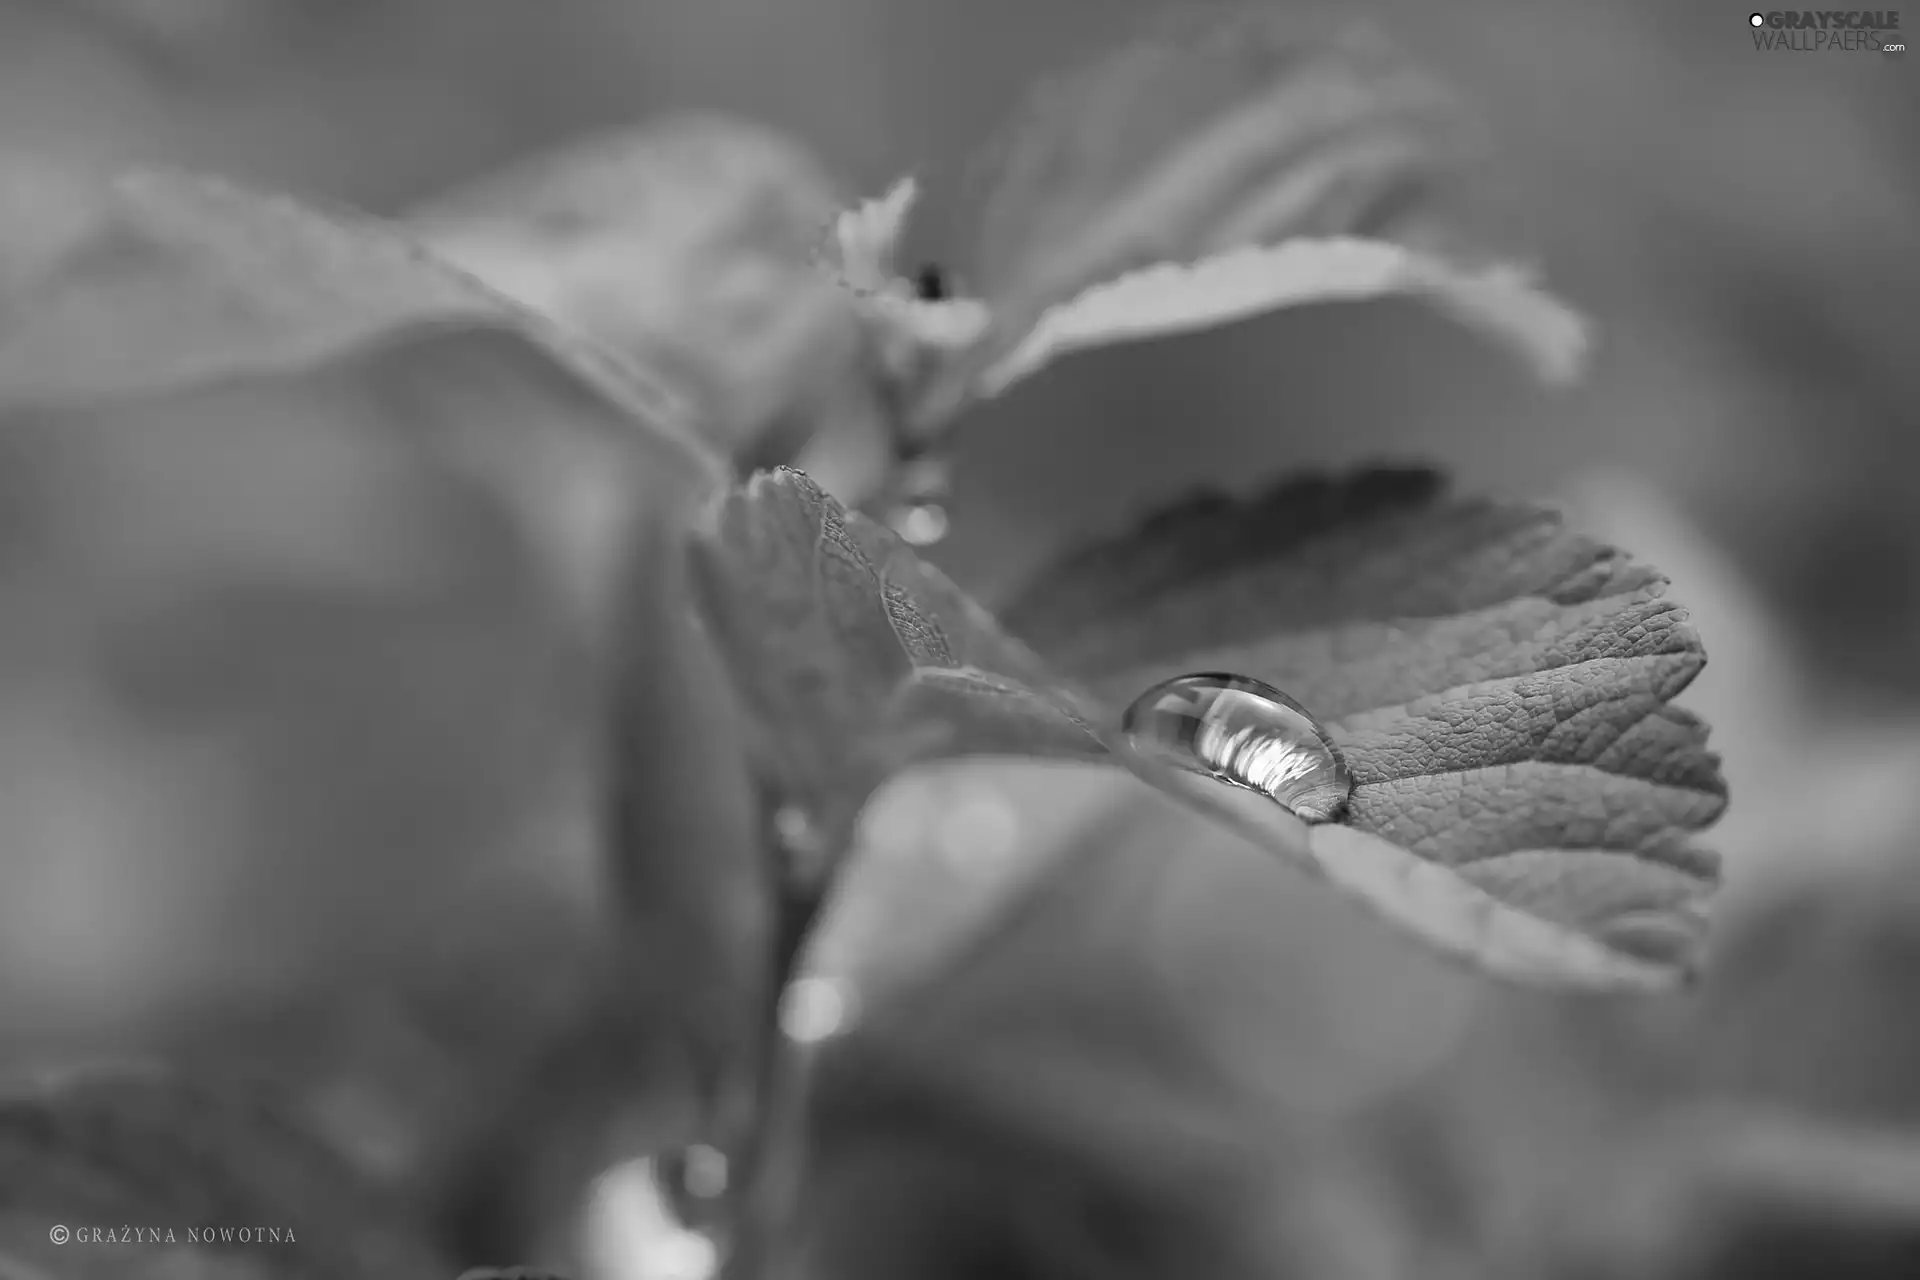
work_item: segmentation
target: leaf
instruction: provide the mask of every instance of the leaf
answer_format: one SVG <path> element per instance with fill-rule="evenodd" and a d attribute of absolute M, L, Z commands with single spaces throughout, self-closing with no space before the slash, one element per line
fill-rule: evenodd
<path fill-rule="evenodd" d="M 694 549 L 694 583 L 711 631 L 770 744 L 779 792 L 810 810 L 832 840 L 843 843 L 855 813 L 875 784 L 906 762 L 968 748 L 974 733 L 991 732 L 1000 748 L 1011 741 L 1037 753 L 1099 754 L 1104 750 L 1062 692 L 1024 681 L 1044 679 L 1039 664 L 933 568 L 920 562 L 890 531 L 844 511 L 802 473 L 785 470 L 757 476 L 718 501 Z"/>
<path fill-rule="evenodd" d="M 1189 266 L 1169 264 L 1132 273 L 1094 288 L 1043 314 L 1020 344 L 981 374 L 980 393 L 994 396 L 1063 355 L 1082 348 L 1198 330 L 1305 303 L 1363 299 L 1398 294 L 1429 298 L 1446 312 L 1506 343 L 1551 381 L 1568 381 L 1578 373 L 1587 338 L 1585 322 L 1565 305 L 1534 287 L 1514 268 L 1501 266 L 1474 273 L 1390 243 L 1350 239 L 1293 239 L 1275 246 L 1234 249 Z"/>
<path fill-rule="evenodd" d="M 131 173 L 114 182 L 65 174 L 58 211 L 68 221 L 57 238 L 16 226 L 1 246 L 10 287 L 0 321 L 0 386 L 9 404 L 71 403 L 170 388 L 247 369 L 303 364 L 391 325 L 433 320 L 486 319 L 494 307 L 487 295 L 395 238 L 361 244 L 351 233 L 277 198 L 251 196 L 223 183 L 168 171 Z M 14 181 L 56 178 L 31 170 Z"/>
<path fill-rule="evenodd" d="M 961 298 L 931 301 L 901 296 L 897 288 L 861 298 L 862 309 L 871 321 L 891 334 L 913 353 L 965 351 L 977 343 L 987 331 L 991 321 L 988 311 L 978 300 Z M 904 357 L 893 361 L 898 367 L 908 363 Z"/>
<path fill-rule="evenodd" d="M 1026 318 L 1101 281 L 1165 261 L 1191 261 L 1251 244 L 1271 244 L 1295 236 L 1375 235 L 1400 229 L 1421 198 L 1482 147 L 1480 132 L 1448 88 L 1403 60 L 1379 32 L 1352 26 L 1314 26 L 1295 13 L 1266 6 L 1210 6 L 1166 22 L 1039 87 L 989 148 L 978 180 L 983 204 L 969 273 L 992 304 Z"/>
<path fill-rule="evenodd" d="M 700 430 L 744 469 L 790 460 L 814 433 L 880 428 L 864 328 L 852 299 L 815 262 L 843 199 L 833 176 L 805 144 L 778 128 L 718 111 L 675 111 L 577 139 L 509 165 L 406 211 L 407 230 L 439 253 L 505 293 L 641 366 L 689 403 Z"/>
<path fill-rule="evenodd" d="M 802 956 L 802 973 L 834 982 L 867 1014 L 890 1002 L 941 985 L 1021 903 L 1066 879 L 1062 866 L 1073 861 L 1069 840 L 1112 808 L 1127 779 L 1117 771 L 1031 763 L 1031 755 L 1015 763 L 987 758 L 963 765 L 937 764 L 901 770 L 864 805 L 844 870 Z"/>
<path fill-rule="evenodd" d="M 857 289 L 878 292 L 897 278 L 895 256 L 909 214 L 918 197 L 918 185 L 912 177 L 904 177 L 879 199 L 866 201 L 837 218 L 833 229 L 841 270 L 848 284 Z"/>
<path fill-rule="evenodd" d="M 1695 960 L 1718 861 L 1690 840 L 1725 808 L 1726 789 L 1700 721 L 1670 703 L 1704 666 L 1705 653 L 1655 570 L 1567 530 L 1553 512 L 1523 504 L 1451 497 L 1429 470 L 1372 470 L 1347 477 L 1294 479 L 1249 502 L 1208 495 L 1155 515 L 1136 532 L 1060 560 L 1004 611 L 1008 628 L 1112 705 L 1121 705 L 1158 680 L 1191 671 L 1232 670 L 1273 684 L 1302 701 L 1327 725 L 1356 779 L 1349 824 L 1310 828 L 1313 861 L 1322 872 L 1428 940 L 1511 976 L 1644 983 L 1687 971 Z"/>
<path fill-rule="evenodd" d="M 1317 1128 L 1396 1091 L 1446 1059 L 1482 992 L 1475 980 L 1386 931 L 1365 927 L 1331 890 L 1274 865 L 1272 853 L 1118 769 L 1062 760 L 971 759 L 917 767 L 892 778 L 863 812 L 858 838 L 801 961 L 805 978 L 833 984 L 850 1013 L 838 1034 L 795 1055 L 810 1060 L 786 1158 L 802 1165 L 787 1203 L 769 1211 L 780 1257 L 824 1233 L 856 1260 L 863 1244 L 844 1173 L 872 1153 L 854 1134 L 911 1134 L 901 1153 L 960 1146 L 992 1186 L 1042 1170 L 1035 1187 L 1073 1185 L 1115 1208 L 1096 1217 L 1075 1215 L 1051 1195 L 1021 1196 L 1023 1254 L 1066 1239 L 1116 1248 L 1111 1264 L 1071 1274 L 1132 1274 L 1117 1264 L 1166 1230 L 1193 1232 L 1189 1248 L 1161 1254 L 1192 1263 L 1193 1249 L 1253 1248 L 1261 1263 L 1206 1274 L 1295 1275 L 1268 1198 L 1239 1193 L 1300 1172 L 1300 1119 Z M 939 1247 L 928 1239 L 925 1258 L 890 1253 L 892 1268 L 841 1265 L 834 1274 L 914 1273 Z M 889 1159 L 885 1184 L 914 1186 L 923 1167 L 911 1157 Z M 947 1213 L 995 1212 L 962 1193 L 936 1197 Z"/>
<path fill-rule="evenodd" d="M 917 183 L 910 176 L 897 182 L 886 195 L 841 214 L 834 227 L 838 280 L 856 296 L 863 316 L 874 331 L 882 372 L 894 384 L 911 381 L 929 354 L 963 351 L 979 341 L 991 322 L 985 306 L 979 300 L 958 298 L 931 300 L 920 298 L 913 283 L 900 273 L 895 258 L 906 220 L 918 196 Z"/>
<path fill-rule="evenodd" d="M 857 811 L 883 779 L 920 760 L 984 753 L 1113 760 L 1290 860 L 1330 878 L 1406 931 L 1511 979 L 1591 985 L 1659 986 L 1690 965 L 1715 862 L 1684 839 L 1722 809 L 1725 791 L 1697 720 L 1666 705 L 1705 660 L 1649 569 L 1559 529 L 1552 516 L 1532 508 L 1441 500 L 1437 476 L 1412 470 L 1289 485 L 1259 505 L 1203 501 L 1150 522 L 1143 536 L 1090 552 L 1049 577 L 1010 615 L 1095 696 L 1065 686 L 882 528 L 842 513 L 798 472 L 761 477 L 722 501 L 695 558 L 708 623 L 768 740 L 779 789 L 819 815 L 835 849 L 845 848 Z M 1356 773 L 1352 825 L 1309 827 L 1263 797 L 1147 764 L 1118 739 L 1118 711 L 1155 680 L 1193 670 L 1237 670 L 1290 689 L 1326 718 Z"/>
<path fill-rule="evenodd" d="M 1173 332 L 1315 298 L 1282 286 L 1274 301 L 1260 305 L 1266 271 L 1290 273 L 1297 259 L 1268 260 L 1247 250 L 1303 239 L 1355 238 L 1397 244 L 1427 260 L 1485 263 L 1489 255 L 1465 251 L 1491 183 L 1487 132 L 1455 93 L 1402 57 L 1376 29 L 1309 20 L 1287 7 L 1214 3 L 1157 20 L 1136 39 L 1039 85 L 984 153 L 973 181 L 980 203 L 968 272 L 993 317 L 990 334 L 928 386 L 915 411 L 915 431 L 931 436 L 973 396 L 994 394 L 1050 356 L 1096 341 Z M 1077 341 L 1064 345 L 1030 336 L 1038 325 L 1060 325 L 1070 315 Z M 1505 293 L 1515 281 L 1496 270 L 1486 277 Z M 1172 310 L 1156 324 L 1150 305 Z"/>
<path fill-rule="evenodd" d="M 858 1044 L 875 1048 L 870 1016 L 912 1020 L 924 1038 L 881 1032 L 878 1057 L 799 1043 L 780 1067 L 772 1158 L 751 1197 L 755 1247 L 778 1253 L 809 1219 L 806 1124 L 837 1060 L 880 1070 L 911 1099 L 919 1082 L 965 1080 L 959 1115 L 990 1115 L 1028 1151 L 1074 1149 L 1077 1169 L 1123 1170 L 1164 1192 L 1244 1177 L 1264 1078 L 1288 1002 L 1264 1003 L 1273 954 L 1254 942 L 1288 933 L 1271 912 L 1308 899 L 1271 858 L 1315 872 L 1411 937 L 1512 981 L 1641 990 L 1668 985 L 1690 965 L 1714 861 L 1684 841 L 1723 807 L 1725 793 L 1699 723 L 1666 705 L 1704 660 L 1649 569 L 1563 530 L 1551 514 L 1527 506 L 1447 499 L 1435 473 L 1409 469 L 1291 483 L 1257 504 L 1206 498 L 1149 520 L 1140 533 L 1063 561 L 1008 616 L 1105 701 L 1066 688 L 886 531 L 844 514 L 796 472 L 762 477 L 723 500 L 694 554 L 706 615 L 788 789 L 833 812 L 840 867 L 798 963 L 800 976 L 830 984 Z M 1116 737 L 1117 709 L 1162 675 L 1224 667 L 1279 681 L 1326 715 L 1359 780 L 1353 826 L 1308 826 L 1261 796 L 1147 766 Z M 941 757 L 992 753 L 1127 766 L 1189 808 L 1162 803 L 1145 838 L 1141 810 L 1117 807 L 1103 830 L 1086 821 L 1126 778 L 1117 771 L 1058 765 L 1026 775 L 1055 804 L 998 795 L 931 786 L 911 766 Z M 1020 812 L 1082 831 L 1020 842 Z M 945 703 L 902 713 L 901 687 L 935 686 Z M 1184 831 L 1169 815 L 1190 820 L 1196 811 L 1227 831 Z M 1167 1151 L 1194 1153 L 1174 1174 L 1162 1168 Z M 1057 739 L 1036 724 L 1087 727 Z M 1432 1037 L 1460 1023 L 1458 1000 Z M 1090 1075 L 1087 1030 L 1101 1050 Z"/>
<path fill-rule="evenodd" d="M 84 1256 L 88 1275 L 206 1274 L 223 1276 L 427 1277 L 452 1271 L 399 1205 L 369 1187 L 265 1093 L 249 1087 L 192 1079 L 158 1066 L 144 1064 L 67 1070 L 42 1080 L 15 1082 L 0 1100 L 0 1264 L 20 1260 L 60 1276 Z M 110 1242 L 50 1241 L 51 1224 L 116 1233 Z M 172 1233 L 173 1238 L 122 1244 L 120 1234 L 135 1229 Z M 189 1230 L 229 1231 L 233 1237 L 194 1243 Z M 163 1260 L 177 1257 L 189 1270 L 168 1271 Z"/>
<path fill-rule="evenodd" d="M 305 367 L 409 327 L 444 326 L 511 330 L 650 430 L 669 436 L 685 429 L 670 393 L 435 258 L 394 228 L 342 209 L 322 210 L 203 175 L 154 168 L 129 172 L 93 191 L 87 235 L 70 237 L 51 258 L 9 264 L 15 287 L 0 323 L 0 394 L 6 403 L 74 403 L 156 392 L 236 374 Z"/>
<path fill-rule="evenodd" d="M 144 778 L 190 743 L 208 758 L 189 785 L 170 781 L 84 807 L 97 864 L 188 887 L 149 904 L 139 941 L 105 962 L 146 1013 L 176 1026 L 187 1014 L 228 1031 L 246 997 L 342 1010 L 369 985 L 401 1002 L 405 1039 L 432 1049 L 418 1095 L 382 1096 L 402 1159 L 423 1161 L 547 1115 L 537 1079 L 517 1098 L 521 1074 L 596 983 L 616 988 L 609 1059 L 641 1039 L 695 1059 L 704 1077 L 753 1054 L 767 964 L 753 929 L 766 894 L 735 727 L 680 592 L 682 515 L 731 473 L 646 375 L 434 259 L 389 225 L 170 171 L 77 185 L 73 235 L 0 236 L 9 288 L 0 298 L 0 412 L 6 428 L 138 474 L 149 457 L 216 477 L 130 522 L 125 542 L 180 540 L 178 573 L 110 575 L 72 681 L 113 708 L 100 735 L 127 776 Z M 351 558 L 429 563 L 375 592 L 273 553 L 302 442 L 323 438 L 392 486 L 366 506 L 388 520 L 412 498 L 431 553 L 364 518 L 362 487 L 318 476 L 321 532 L 350 542 Z M 316 1091 L 347 1076 L 376 1096 L 390 1083 L 354 1054 L 303 1055 L 277 1044 L 275 1066 Z M 648 1088 L 626 1060 L 572 1076 L 569 1118 L 600 1102 L 612 1111 Z M 518 933 L 514 984 L 486 987 L 487 1019 L 470 1025 L 477 988 L 443 974 L 498 952 L 501 932 Z M 694 1111 L 710 1078 L 675 1080 L 650 1101 Z M 219 894 L 196 893 L 192 873 L 225 866 Z M 206 457 L 172 460 L 166 446 L 183 440 Z M 70 854 L 44 837 L 22 857 Z M 608 877 L 623 899 L 607 912 Z"/>
<path fill-rule="evenodd" d="M 325 211 L 200 175 L 148 169 L 108 182 L 76 180 L 68 203 L 82 228 L 58 239 L 30 234 L 4 242 L 9 289 L 0 312 L 0 412 L 146 417 L 144 406 L 260 380 L 335 377 L 342 367 L 355 370 L 346 405 L 332 386 L 320 417 L 378 429 L 436 451 L 448 474 L 485 487 L 550 560 L 556 580 L 578 596 L 604 591 L 612 549 L 640 499 L 698 492 L 725 476 L 672 395 L 620 361 L 445 265 L 384 223 L 342 210 Z M 313 392 L 288 384 L 249 411 L 275 421 L 312 417 Z"/>

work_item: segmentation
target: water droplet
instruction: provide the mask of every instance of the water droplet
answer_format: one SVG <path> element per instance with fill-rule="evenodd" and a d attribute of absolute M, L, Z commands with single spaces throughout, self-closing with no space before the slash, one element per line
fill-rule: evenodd
<path fill-rule="evenodd" d="M 842 1031 L 850 1019 L 849 1001 L 840 984 L 821 978 L 799 978 L 787 986 L 780 999 L 778 1018 L 782 1034 L 799 1044 L 815 1044 Z"/>
<path fill-rule="evenodd" d="M 685 1167 L 683 1182 L 688 1194 L 700 1199 L 715 1199 L 725 1194 L 729 1185 L 730 1167 L 727 1157 L 716 1148 L 702 1144 L 695 1144 L 684 1151 Z"/>
<path fill-rule="evenodd" d="M 806 809 L 795 803 L 778 806 L 770 816 L 771 835 L 783 874 L 792 886 L 812 888 L 821 885 L 830 868 L 829 847 L 825 831 Z"/>
<path fill-rule="evenodd" d="M 920 547 L 931 546 L 944 539 L 950 527 L 949 517 L 943 507 L 935 503 L 918 503 L 897 508 L 889 517 L 889 525 L 909 544 Z"/>
<path fill-rule="evenodd" d="M 1134 747 L 1159 762 L 1267 795 L 1306 822 L 1336 822 L 1344 813 L 1352 792 L 1352 777 L 1324 727 L 1300 704 L 1269 684 L 1229 673 L 1198 673 L 1171 679 L 1146 690 L 1126 711 L 1122 727 Z"/>
<path fill-rule="evenodd" d="M 950 518 L 943 503 L 952 491 L 951 465 L 946 458 L 935 456 L 920 456 L 903 461 L 893 481 L 886 523 L 912 546 L 932 546 L 944 539 L 950 529 Z"/>
<path fill-rule="evenodd" d="M 803 857 L 817 855 L 825 840 L 809 813 L 798 805 L 784 805 L 775 810 L 773 824 L 779 842 L 790 853 Z"/>

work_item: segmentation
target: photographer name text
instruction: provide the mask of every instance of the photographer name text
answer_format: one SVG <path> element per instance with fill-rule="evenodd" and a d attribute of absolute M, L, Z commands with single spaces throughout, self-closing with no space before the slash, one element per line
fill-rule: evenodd
<path fill-rule="evenodd" d="M 231 1245 L 296 1244 L 293 1228 L 273 1226 L 216 1226 L 158 1227 L 123 1225 L 117 1226 L 71 1226 L 56 1224 L 49 1229 L 48 1238 L 55 1245 L 170 1245 Z"/>

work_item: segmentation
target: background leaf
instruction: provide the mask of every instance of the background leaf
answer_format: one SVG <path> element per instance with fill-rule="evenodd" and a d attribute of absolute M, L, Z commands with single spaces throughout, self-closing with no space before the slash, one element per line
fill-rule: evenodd
<path fill-rule="evenodd" d="M 907 218 L 919 196 L 918 183 L 910 176 L 898 180 L 883 196 L 865 201 L 839 215 L 832 225 L 832 238 L 838 253 L 838 264 L 846 284 L 858 290 L 877 291 L 892 283 L 899 274 L 895 260 Z"/>
<path fill-rule="evenodd" d="M 917 413 L 931 431 L 961 404 L 981 371 L 1006 356 L 1048 311 L 1103 283 L 1162 264 L 1192 264 L 1235 250 L 1300 237 L 1357 236 L 1431 245 L 1456 181 L 1481 169 L 1487 141 L 1455 96 L 1434 78 L 1404 61 L 1380 32 L 1345 23 L 1334 25 L 1276 5 L 1206 5 L 1154 21 L 1142 35 L 1038 86 L 985 150 L 973 180 L 979 205 L 966 273 L 994 317 L 986 342 L 932 385 Z"/>
<path fill-rule="evenodd" d="M 802 1276 L 910 1274 L 951 1248 L 940 1224 L 961 1218 L 975 1247 L 1054 1275 L 1174 1274 L 1204 1258 L 1208 1275 L 1288 1275 L 1305 1262 L 1279 1228 L 1300 1188 L 1290 1166 L 1311 1159 L 1315 1129 L 1422 1074 L 1456 1039 L 1481 985 L 1390 932 L 1365 926 L 1357 911 L 1256 844 L 1119 769 L 1073 762 L 978 758 L 910 768 L 877 791 L 862 817 L 858 841 L 803 957 L 802 973 L 840 988 L 852 1013 L 840 1034 L 804 1048 L 805 1086 L 792 1154 L 803 1170 L 776 1246 Z M 1330 970 L 1342 974 L 1339 1000 L 1321 986 Z"/>
<path fill-rule="evenodd" d="M 675 394 L 607 353 L 446 265 L 386 223 L 342 210 L 323 211 L 216 179 L 175 171 L 147 169 L 108 182 L 65 176 L 91 190 L 59 206 L 86 214 L 81 227 L 9 238 L 4 275 L 11 283 L 0 319 L 0 409 L 110 411 L 112 406 L 260 377 L 314 372 L 335 360 L 366 359 L 363 394 L 375 403 L 351 406 L 361 423 L 373 417 L 399 441 L 422 440 L 452 471 L 485 485 L 548 556 L 555 580 L 585 594 L 604 587 L 611 551 L 648 480 L 635 478 L 632 457 L 676 475 L 658 494 L 723 475 Z"/>
<path fill-rule="evenodd" d="M 981 374 L 981 393 L 992 396 L 1072 350 L 1200 330 L 1289 306 L 1400 295 L 1428 298 L 1444 311 L 1513 349 L 1547 379 L 1565 382 L 1577 373 L 1586 344 L 1585 324 L 1578 315 L 1507 267 L 1472 273 L 1390 243 L 1352 239 L 1295 239 L 1269 247 L 1254 246 L 1225 252 L 1189 265 L 1167 264 L 1131 273 L 1097 286 L 1042 314 L 1020 344 Z"/>
<path fill-rule="evenodd" d="M 767 965 L 759 914 L 768 904 L 729 693 L 685 615 L 682 515 L 729 474 L 672 397 L 627 363 L 440 262 L 390 225 L 178 172 L 142 172 L 115 182 L 82 181 L 69 233 L 0 237 L 8 289 L 0 322 L 0 427 L 66 480 L 37 559 L 52 566 L 36 616 L 84 638 L 61 651 L 59 687 L 83 690 L 20 750 L 28 767 L 76 775 L 106 751 L 125 776 L 154 777 L 146 802 L 172 822 L 31 832 L 12 871 L 44 880 L 80 869 L 139 878 L 138 910 L 93 924 L 115 950 L 9 989 L 9 1009 L 52 1038 L 106 1032 L 111 1042 L 268 1064 L 307 1107 L 343 1119 L 326 1134 L 377 1176 L 429 1196 L 493 1198 L 489 1228 L 515 1231 L 599 1170 L 551 1166 L 596 1158 L 610 1117 L 650 1093 L 644 1136 L 683 1139 L 735 1060 L 754 1061 Z M 55 946 L 20 913 L 4 932 L 12 954 L 37 961 Z M 88 796 L 46 806 L 65 819 L 120 808 Z M 59 757 L 78 720 L 87 725 L 79 762 Z M 508 1191 L 441 1186 L 479 1171 Z M 163 770 L 193 744 L 191 777 Z"/>
<path fill-rule="evenodd" d="M 1294 235 L 1385 232 L 1413 211 L 1415 194 L 1445 183 L 1448 171 L 1486 143 L 1454 92 L 1404 58 L 1380 30 L 1261 5 L 1215 5 L 1157 18 L 1137 38 L 1040 83 L 982 159 L 980 178 L 983 206 L 970 268 L 988 297 L 1065 292 L 1057 282 L 1076 275 L 1072 290 L 1153 261 L 1206 254 Z M 1077 242 L 1077 272 L 1057 252 Z M 1021 277 L 1034 266 L 1044 268 L 1046 283 Z"/>
<path fill-rule="evenodd" d="M 174 170 L 134 170 L 97 186 L 89 221 L 58 238 L 30 237 L 31 254 L 8 262 L 9 308 L 0 336 L 0 385 L 11 403 L 75 402 L 156 391 L 235 373 L 301 367 L 408 326 L 438 325 L 515 330 L 584 382 L 663 434 L 686 429 L 670 393 L 443 263 L 395 228 L 343 209 L 322 210 L 218 179 Z"/>
<path fill-rule="evenodd" d="M 756 121 L 720 112 L 682 110 L 570 141 L 418 203 L 404 214 L 409 232 L 504 293 L 633 361 L 686 401 L 706 438 L 745 469 L 789 461 L 818 433 L 848 453 L 884 449 L 887 437 L 878 368 L 854 301 L 815 261 L 845 200 L 832 174 L 800 138 Z"/>
<path fill-rule="evenodd" d="M 1290 692 L 1326 722 L 1356 778 L 1350 823 L 1313 829 L 1317 861 L 1368 896 L 1391 902 L 1405 923 L 1417 923 L 1432 905 L 1435 938 L 1495 961 L 1508 945 L 1527 949 L 1513 970 L 1553 960 L 1553 938 L 1509 933 L 1530 928 L 1484 896 L 1655 966 L 1691 965 L 1718 864 L 1689 840 L 1724 808 L 1726 791 L 1700 721 L 1670 702 L 1702 668 L 1704 653 L 1657 571 L 1565 529 L 1553 512 L 1520 504 L 1451 498 L 1434 472 L 1378 469 L 1348 477 L 1292 480 L 1249 502 L 1206 496 L 1153 516 L 1136 532 L 1060 561 L 1005 610 L 1008 628 L 1115 706 L 1167 676 L 1209 669 L 1241 672 Z M 1584 947 L 1576 969 L 1598 960 Z"/>

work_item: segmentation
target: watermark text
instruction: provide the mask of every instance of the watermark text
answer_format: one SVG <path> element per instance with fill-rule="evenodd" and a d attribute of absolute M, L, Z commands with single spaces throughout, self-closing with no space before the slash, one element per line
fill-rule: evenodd
<path fill-rule="evenodd" d="M 48 1239 L 54 1245 L 194 1245 L 200 1246 L 297 1244 L 295 1233 L 291 1227 L 262 1225 L 143 1226 L 130 1224 L 108 1225 L 79 1225 L 55 1224 L 49 1228 Z"/>
<path fill-rule="evenodd" d="M 1901 53 L 1906 48 L 1900 32 L 1901 13 L 1894 10 L 1862 11 L 1751 11 L 1748 20 L 1755 49 L 1786 52 L 1852 52 Z"/>

